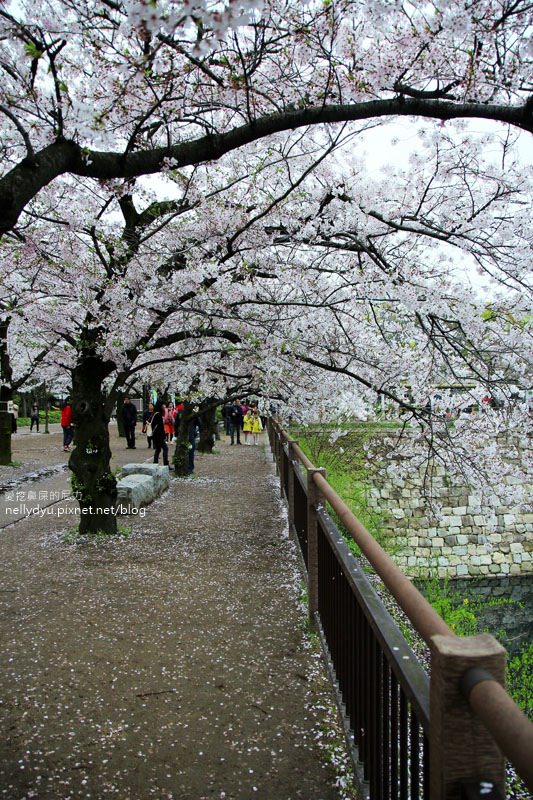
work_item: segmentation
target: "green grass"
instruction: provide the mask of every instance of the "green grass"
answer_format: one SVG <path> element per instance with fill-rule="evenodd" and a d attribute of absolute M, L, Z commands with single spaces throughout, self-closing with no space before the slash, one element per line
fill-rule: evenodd
<path fill-rule="evenodd" d="M 297 436 L 299 445 L 316 467 L 325 467 L 327 480 L 330 485 L 378 543 L 390 554 L 396 549 L 390 538 L 383 534 L 383 515 L 371 508 L 368 501 L 369 492 L 372 487 L 372 479 L 377 465 L 369 460 L 365 451 L 365 445 L 375 434 L 376 426 L 364 424 L 343 428 L 347 432 L 332 442 L 332 433 L 339 430 L 341 426 L 333 428 L 313 427 L 299 430 Z M 332 509 L 328 507 L 328 511 L 343 534 L 349 548 L 357 558 L 361 558 L 361 551 L 353 539 L 349 536 Z"/>
<path fill-rule="evenodd" d="M 58 410 L 50 410 L 48 414 L 48 420 L 49 424 L 55 423 L 59 423 L 61 418 L 61 412 Z M 17 425 L 23 427 L 29 427 L 31 423 L 31 418 L 19 416 L 17 420 Z M 39 413 L 39 424 L 40 426 L 45 424 L 45 412 L 41 410 Z"/>

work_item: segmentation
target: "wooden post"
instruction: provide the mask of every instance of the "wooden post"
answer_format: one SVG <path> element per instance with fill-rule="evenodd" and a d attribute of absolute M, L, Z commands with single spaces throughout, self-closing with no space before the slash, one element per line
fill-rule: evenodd
<path fill-rule="evenodd" d="M 295 471 L 294 463 L 297 459 L 294 449 L 298 442 L 291 440 L 288 444 L 289 473 L 288 480 L 288 515 L 289 529 L 292 531 L 294 527 L 294 486 L 295 478 L 294 469 Z"/>
<path fill-rule="evenodd" d="M 496 681 L 504 685 L 506 656 L 504 648 L 490 635 L 484 634 L 474 637 L 455 637 L 436 635 L 431 640 L 430 729 L 430 800 L 461 800 L 461 781 L 479 779 L 495 785 L 504 797 L 505 771 L 504 758 L 484 725 L 472 712 L 460 689 L 460 681 L 465 672 L 474 667 L 481 668 L 491 674 Z"/>
<path fill-rule="evenodd" d="M 279 433 L 274 427 L 273 448 L 273 454 L 275 465 L 276 473 L 279 477 L 279 446 L 280 442 Z"/>
<path fill-rule="evenodd" d="M 315 627 L 315 614 L 319 611 L 318 582 L 318 552 L 317 507 L 324 504 L 323 496 L 315 484 L 313 476 L 316 472 L 326 477 L 326 471 L 322 468 L 314 468 L 307 471 L 307 532 L 308 554 L 307 564 L 308 576 L 308 607 L 310 623 Z"/>
<path fill-rule="evenodd" d="M 285 476 L 285 468 L 284 455 L 283 440 L 280 434 L 279 441 L 279 465 L 280 487 L 280 496 L 283 500 L 284 496 Z"/>

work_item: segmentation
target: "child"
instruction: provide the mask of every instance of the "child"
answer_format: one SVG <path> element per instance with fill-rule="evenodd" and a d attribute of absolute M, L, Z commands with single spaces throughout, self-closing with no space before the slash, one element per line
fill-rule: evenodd
<path fill-rule="evenodd" d="M 252 432 L 253 417 L 253 413 L 251 409 L 248 409 L 244 417 L 243 425 L 244 439 L 245 439 L 244 444 L 246 445 L 250 445 L 249 437 Z"/>
<path fill-rule="evenodd" d="M 258 442 L 259 433 L 262 433 L 263 428 L 261 420 L 258 409 L 254 408 L 251 413 L 251 431 L 253 438 L 253 444 L 258 446 L 259 440 Z"/>

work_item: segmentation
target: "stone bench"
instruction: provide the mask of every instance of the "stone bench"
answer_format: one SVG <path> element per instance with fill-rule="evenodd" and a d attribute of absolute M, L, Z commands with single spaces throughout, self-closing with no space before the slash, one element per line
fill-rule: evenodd
<path fill-rule="evenodd" d="M 144 463 L 138 464 L 131 463 L 123 466 L 120 478 L 117 482 L 117 502 L 132 508 L 138 508 L 148 505 L 163 493 L 170 483 L 170 476 L 168 467 L 155 464 Z"/>

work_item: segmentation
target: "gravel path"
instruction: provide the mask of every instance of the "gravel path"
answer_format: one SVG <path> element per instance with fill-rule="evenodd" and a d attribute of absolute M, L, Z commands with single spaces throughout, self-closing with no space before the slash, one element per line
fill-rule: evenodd
<path fill-rule="evenodd" d="M 4 735 L 0 747 L 0 797 L 52 799 L 117 797 L 125 800 L 222 798 L 276 800 L 331 800 L 338 797 L 333 774 L 316 742 L 332 702 L 319 657 L 304 632 L 304 616 L 298 600 L 300 583 L 294 547 L 286 532 L 286 520 L 270 456 L 260 447 L 230 447 L 221 441 L 218 455 L 197 457 L 197 479 L 174 479 L 168 492 L 147 510 L 146 516 L 121 520 L 133 526 L 133 537 L 89 545 L 65 545 L 62 537 L 69 524 L 55 515 L 23 520 L 0 531 L 0 661 L 0 721 Z M 35 449 L 49 448 L 48 456 L 29 450 L 30 437 L 18 441 L 14 457 L 39 465 L 61 463 L 55 435 L 35 438 Z M 115 463 L 131 460 L 131 454 L 114 438 Z M 66 475 L 43 479 L 68 486 Z M 149 452 L 139 447 L 135 458 L 145 460 Z M 72 508 L 72 501 L 62 501 L 55 508 Z M 14 472 L 21 481 L 24 466 Z"/>

